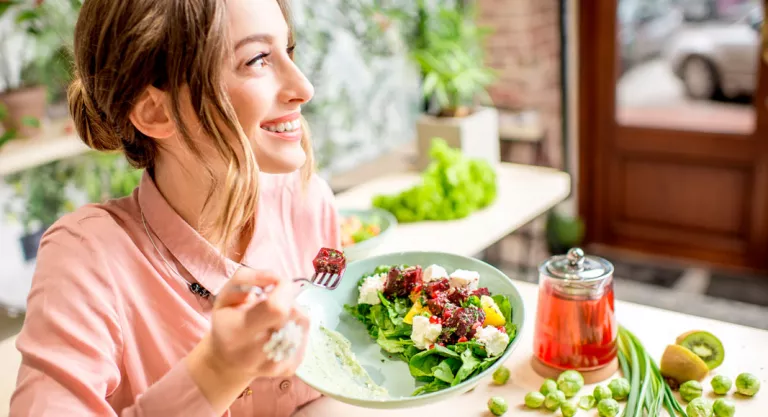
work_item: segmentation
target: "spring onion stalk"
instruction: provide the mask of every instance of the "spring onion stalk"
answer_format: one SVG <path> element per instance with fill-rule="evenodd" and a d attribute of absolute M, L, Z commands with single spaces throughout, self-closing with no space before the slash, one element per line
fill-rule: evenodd
<path fill-rule="evenodd" d="M 666 409 L 671 417 L 687 417 L 686 413 L 675 397 L 671 389 L 661 374 L 657 365 L 645 349 L 639 339 L 624 327 L 619 327 L 618 344 L 618 358 L 622 372 L 630 382 L 630 392 L 621 417 L 661 417 L 661 409 Z"/>

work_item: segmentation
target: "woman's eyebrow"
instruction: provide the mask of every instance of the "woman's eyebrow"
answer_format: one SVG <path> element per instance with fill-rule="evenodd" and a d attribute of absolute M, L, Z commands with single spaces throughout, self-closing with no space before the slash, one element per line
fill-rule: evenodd
<path fill-rule="evenodd" d="M 272 43 L 274 39 L 272 35 L 268 34 L 252 34 L 238 41 L 235 45 L 235 50 L 249 43 L 257 42 L 266 43 Z"/>

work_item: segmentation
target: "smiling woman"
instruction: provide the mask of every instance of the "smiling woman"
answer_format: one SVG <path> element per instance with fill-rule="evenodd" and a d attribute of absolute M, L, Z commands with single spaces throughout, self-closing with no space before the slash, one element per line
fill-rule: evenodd
<path fill-rule="evenodd" d="M 137 416 L 286 416 L 320 395 L 293 376 L 303 357 L 308 321 L 295 305 L 293 278 L 312 274 L 312 259 L 321 247 L 340 248 L 339 228 L 332 192 L 312 171 L 312 148 L 300 108 L 314 95 L 313 87 L 293 62 L 294 41 L 286 3 L 281 0 L 136 0 L 128 1 L 90 0 L 84 2 L 75 32 L 75 80 L 69 90 L 70 111 L 82 141 L 98 151 L 121 151 L 133 165 L 146 171 L 132 196 L 82 208 L 56 222 L 42 239 L 25 321 L 17 345 L 24 359 L 11 405 L 11 416 L 68 415 Z M 250 287 L 273 288 L 263 297 L 251 296 Z"/>

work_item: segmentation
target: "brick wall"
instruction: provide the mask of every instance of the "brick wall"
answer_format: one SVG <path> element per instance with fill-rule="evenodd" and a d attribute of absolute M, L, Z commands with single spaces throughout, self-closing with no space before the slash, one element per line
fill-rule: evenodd
<path fill-rule="evenodd" d="M 561 100 L 560 95 L 560 51 L 559 0 L 477 0 L 479 11 L 479 24 L 491 26 L 495 32 L 489 37 L 486 52 L 488 64 L 499 72 L 499 79 L 489 90 L 495 105 L 501 109 L 518 110 L 538 110 L 547 133 L 545 145 L 550 165 L 563 169 Z"/>

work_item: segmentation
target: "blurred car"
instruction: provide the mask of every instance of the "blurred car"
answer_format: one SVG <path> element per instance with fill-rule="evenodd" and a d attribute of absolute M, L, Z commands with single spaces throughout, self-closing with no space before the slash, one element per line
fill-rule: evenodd
<path fill-rule="evenodd" d="M 694 99 L 711 99 L 721 95 L 729 98 L 753 94 L 756 84 L 763 18 L 763 8 L 759 6 L 751 8 L 734 21 L 713 21 L 685 28 L 673 39 L 665 53 L 665 58 L 678 78 L 683 82 L 687 95 Z"/>
<path fill-rule="evenodd" d="M 618 4 L 617 17 L 617 22 L 619 29 L 619 38 L 621 66 L 622 73 L 635 65 L 660 55 L 665 45 L 681 26 L 683 19 L 681 9 L 671 0 L 620 0 Z"/>

